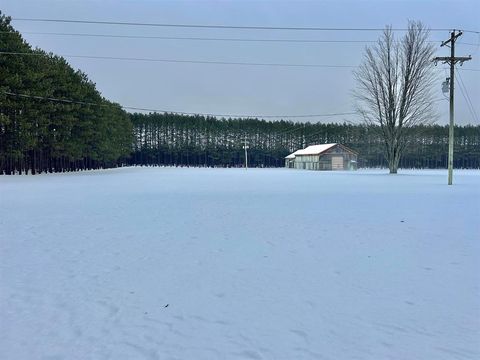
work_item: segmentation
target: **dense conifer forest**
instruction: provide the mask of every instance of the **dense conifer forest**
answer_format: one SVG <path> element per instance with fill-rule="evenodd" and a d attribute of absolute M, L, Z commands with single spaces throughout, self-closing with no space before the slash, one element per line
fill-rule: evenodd
<path fill-rule="evenodd" d="M 386 162 L 383 152 L 383 142 L 377 128 L 365 125 L 306 123 L 298 123 L 283 121 L 267 121 L 255 119 L 220 119 L 169 114 L 132 114 L 131 118 L 133 125 L 135 142 L 132 155 L 127 162 L 132 165 L 222 166 L 227 167 L 243 166 L 245 156 L 243 147 L 246 139 L 248 146 L 248 165 L 255 167 L 284 167 L 284 157 L 295 150 L 314 144 L 331 143 L 341 143 L 359 152 L 359 167 L 386 167 Z M 404 168 L 445 168 L 447 163 L 448 143 L 448 126 L 436 126 L 415 127 L 411 130 L 410 143 L 400 164 Z M 455 168 L 480 168 L 480 126 L 455 126 Z"/>
<path fill-rule="evenodd" d="M 91 80 L 81 71 L 73 69 L 64 58 L 31 47 L 11 25 L 8 17 L 0 14 L 0 58 L 0 174 L 59 172 L 133 165 L 203 166 L 230 167 L 243 166 L 245 158 L 243 144 L 248 143 L 249 165 L 253 167 L 284 167 L 284 157 L 295 150 L 313 144 L 338 142 L 348 146 L 359 153 L 359 167 L 386 167 L 382 139 L 375 127 L 342 123 L 302 123 L 287 121 L 266 121 L 258 119 L 230 119 L 172 114 L 128 114 L 122 107 L 103 98 Z M 404 168 L 445 168 L 447 164 L 448 126 L 415 127 L 409 136 L 411 141 L 399 165 Z M 455 130 L 455 151 L 454 166 L 458 168 L 480 168 L 480 126 L 457 126 Z"/>
<path fill-rule="evenodd" d="M 30 55 L 1 54 L 0 60 L 0 173 L 9 174 L 20 172 L 58 172 L 116 166 L 127 158 L 131 152 L 132 128 L 128 114 L 118 105 L 104 99 L 84 73 L 75 70 L 61 57 L 46 53 L 39 49 L 32 49 L 12 27 L 9 18 L 0 14 L 0 48 L 2 52 L 25 53 Z M 53 101 L 34 97 L 65 99 L 65 101 Z M 11 94 L 22 94 L 17 97 Z"/>

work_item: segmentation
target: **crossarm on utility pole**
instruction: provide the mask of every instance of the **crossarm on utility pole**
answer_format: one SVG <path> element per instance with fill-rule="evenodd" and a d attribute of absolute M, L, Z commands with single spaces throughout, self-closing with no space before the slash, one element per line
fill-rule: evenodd
<path fill-rule="evenodd" d="M 432 60 L 436 66 L 438 62 L 446 63 L 450 65 L 450 107 L 449 136 L 448 159 L 448 185 L 452 185 L 453 181 L 453 164 L 454 142 L 454 72 L 455 64 L 460 63 L 462 66 L 464 62 L 472 59 L 471 56 L 465 57 L 455 57 L 455 43 L 458 37 L 462 35 L 462 33 L 460 30 L 457 34 L 455 29 L 451 33 L 451 38 L 441 43 L 441 47 L 445 46 L 450 43 L 451 53 L 450 57 L 436 57 Z"/>
<path fill-rule="evenodd" d="M 463 64 L 463 62 L 471 60 L 473 58 L 470 56 L 466 57 L 454 57 L 453 63 L 455 64 L 460 63 L 460 66 L 464 65 Z M 433 60 L 435 64 L 435 65 L 439 62 L 446 63 L 450 64 L 450 63 L 452 59 L 451 57 L 435 57 Z"/>

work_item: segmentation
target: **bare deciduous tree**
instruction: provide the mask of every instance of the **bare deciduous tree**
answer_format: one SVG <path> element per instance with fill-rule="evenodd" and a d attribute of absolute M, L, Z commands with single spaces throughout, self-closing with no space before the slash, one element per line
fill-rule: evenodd
<path fill-rule="evenodd" d="M 408 133 L 412 126 L 430 124 L 435 121 L 436 117 L 433 105 L 433 94 L 432 87 L 436 78 L 434 74 L 432 60 L 434 52 L 434 46 L 428 42 L 429 31 L 419 22 L 409 22 L 408 30 L 401 40 L 396 41 L 390 26 L 385 29 L 382 36 L 374 46 L 367 47 L 363 62 L 359 68 L 354 73 L 357 84 L 354 94 L 357 110 L 368 124 L 377 126 L 380 131 L 385 143 L 386 158 L 389 165 L 390 173 L 397 173 L 399 162 L 403 152 L 408 143 Z"/>

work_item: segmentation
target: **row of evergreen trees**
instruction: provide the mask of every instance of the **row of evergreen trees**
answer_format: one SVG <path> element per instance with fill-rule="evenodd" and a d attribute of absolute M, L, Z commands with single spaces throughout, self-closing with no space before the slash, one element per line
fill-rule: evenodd
<path fill-rule="evenodd" d="M 0 54 L 0 174 L 50 172 L 58 172 L 116 166 L 130 155 L 132 140 L 132 126 L 128 114 L 118 105 L 105 100 L 84 73 L 74 70 L 63 58 L 32 48 L 10 24 L 10 19 L 0 13 L 0 48 L 1 52 L 25 53 L 29 55 Z M 66 99 L 79 99 L 78 103 L 61 102 L 31 97 L 40 95 L 45 98 Z M 23 96 L 13 96 L 12 92 Z M 85 105 L 91 103 L 96 105 Z"/>
<path fill-rule="evenodd" d="M 293 151 L 312 144 L 333 143 L 341 143 L 359 152 L 359 167 L 386 167 L 383 140 L 377 128 L 365 125 L 307 123 L 303 124 L 286 121 L 267 121 L 255 119 L 219 119 L 208 117 L 153 113 L 155 114 L 132 114 L 131 119 L 133 124 L 134 138 L 133 154 L 127 162 L 132 165 L 220 166 L 225 167 L 234 167 L 243 166 L 245 159 L 244 151 L 245 139 L 248 146 L 248 163 L 253 167 L 284 167 L 284 157 Z M 411 129 L 409 136 L 410 142 L 399 167 L 406 168 L 445 168 L 447 164 L 448 142 L 448 126 L 419 126 Z M 455 168 L 480 168 L 480 126 L 455 126 Z"/>
<path fill-rule="evenodd" d="M 210 117 L 169 114 L 128 114 L 119 105 L 104 99 L 84 73 L 75 70 L 62 58 L 30 47 L 10 24 L 10 19 L 0 13 L 0 71 L 0 174 L 58 172 L 113 167 L 125 165 L 157 165 L 234 167 L 244 165 L 244 144 L 248 143 L 249 165 L 256 167 L 278 167 L 284 165 L 284 156 L 307 145 L 335 142 L 345 144 L 359 153 L 359 167 L 386 167 L 383 141 L 376 128 L 364 125 L 295 123 L 288 121 L 267 121 L 256 119 L 218 119 Z M 447 163 L 448 128 L 439 126 L 414 128 L 410 136 L 411 143 L 402 159 L 400 167 L 415 168 L 445 168 Z M 455 167 L 480 168 L 480 126 L 456 127 L 455 136 Z"/>

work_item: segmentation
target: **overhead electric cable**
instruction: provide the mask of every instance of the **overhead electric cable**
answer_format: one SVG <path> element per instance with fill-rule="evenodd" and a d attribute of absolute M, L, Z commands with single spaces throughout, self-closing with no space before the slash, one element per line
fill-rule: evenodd
<path fill-rule="evenodd" d="M 56 55 L 69 58 L 80 58 L 102 60 L 136 61 L 153 62 L 178 63 L 210 64 L 217 65 L 229 65 L 252 66 L 259 66 L 266 67 L 264 66 L 281 67 L 304 68 L 356 68 L 359 66 L 351 65 L 321 64 L 304 64 L 282 63 L 267 63 L 245 62 L 210 61 L 198 60 L 167 59 L 149 58 L 124 57 L 104 56 L 82 55 L 64 54 L 56 54 Z M 14 52 L 0 51 L 0 55 L 36 56 L 44 56 L 44 53 L 36 52 Z M 480 69 L 470 69 L 462 68 L 459 70 L 474 71 L 480 71 Z M 443 70 L 443 68 L 435 68 L 438 70 Z"/>
<path fill-rule="evenodd" d="M 137 61 L 152 62 L 179 63 L 209 64 L 218 65 L 229 65 L 252 66 L 270 66 L 277 67 L 308 68 L 356 68 L 359 66 L 349 65 L 319 64 L 300 64 L 278 63 L 265 63 L 243 62 L 212 61 L 194 60 L 168 59 L 146 58 L 123 57 L 103 56 L 77 55 L 65 54 L 55 54 L 59 56 L 70 58 L 79 58 L 103 60 Z M 43 56 L 43 53 L 31 52 L 10 52 L 0 51 L 0 55 L 36 56 Z M 461 68 L 458 70 L 467 71 L 480 71 L 480 69 L 473 69 Z M 437 70 L 443 70 L 443 68 L 437 68 Z"/>
<path fill-rule="evenodd" d="M 45 35 L 64 36 L 93 37 L 106 38 L 146 39 L 173 40 L 211 41 L 219 41 L 242 42 L 276 42 L 299 43 L 374 43 L 378 40 L 330 40 L 308 39 L 288 39 L 282 38 L 278 39 L 258 38 L 259 39 L 251 38 L 233 38 L 211 37 L 192 37 L 170 36 L 160 36 L 138 35 L 123 35 L 109 34 L 87 33 L 71 33 L 49 32 L 33 32 L 25 31 L 21 34 Z M 14 33 L 6 31 L 0 31 L 0 34 L 14 34 Z M 440 41 L 431 41 L 437 43 L 442 42 Z"/>
<path fill-rule="evenodd" d="M 290 67 L 324 68 L 355 68 L 358 66 L 348 65 L 318 64 L 300 64 L 278 63 L 267 63 L 245 62 L 210 61 L 198 60 L 163 59 L 153 58 L 122 57 L 106 56 L 76 55 L 66 54 L 61 54 L 60 56 L 71 58 L 84 58 L 89 59 L 110 60 L 133 61 L 159 62 L 174 63 L 188 63 L 203 64 L 226 65 L 258 66 Z M 32 56 L 43 56 L 43 53 L 27 52 L 10 52 L 0 51 L 0 55 L 9 55 Z"/>
<path fill-rule="evenodd" d="M 118 105 L 124 109 L 155 112 L 162 113 L 171 113 L 183 115 L 196 115 L 218 117 L 245 118 L 302 118 L 325 117 L 329 117 L 351 115 L 356 114 L 352 112 L 335 113 L 315 114 L 285 115 L 256 115 L 234 114 L 225 114 L 203 113 L 192 112 L 176 111 L 169 110 L 148 108 Z M 47 97 L 27 94 L 17 93 L 6 91 L 2 91 L 4 94 L 15 97 L 28 98 L 39 100 L 46 100 L 48 101 L 83 105 L 109 107 L 113 105 L 87 102 L 68 99 L 63 99 L 52 97 Z"/>
<path fill-rule="evenodd" d="M 15 93 L 7 91 L 2 91 L 2 93 L 11 96 L 25 98 L 29 98 L 39 100 L 45 100 L 55 102 L 74 104 L 87 105 L 91 106 L 108 107 L 113 105 L 105 104 L 93 103 L 89 102 L 73 100 L 69 99 L 63 99 L 51 97 L 48 97 L 33 95 L 19 93 Z"/>
<path fill-rule="evenodd" d="M 146 39 L 169 40 L 205 41 L 243 42 L 263 42 L 286 43 L 352 43 L 356 44 L 371 43 L 375 43 L 379 40 L 336 40 L 328 39 L 330 40 L 310 39 L 288 39 L 282 38 L 278 39 L 272 38 L 271 39 L 265 38 L 239 38 L 205 37 L 190 37 L 168 36 L 131 35 L 102 34 L 94 33 L 75 33 L 53 32 L 45 32 L 23 31 L 22 34 L 41 35 L 66 36 L 79 37 L 115 38 L 124 39 Z M 476 46 L 479 44 L 458 42 L 458 44 Z M 0 31 L 0 34 L 14 34 L 14 33 L 7 31 Z M 441 43 L 443 40 L 430 40 L 431 43 Z"/>
<path fill-rule="evenodd" d="M 474 121 L 478 122 L 478 117 L 475 110 L 474 106 L 471 100 L 465 85 L 462 78 L 460 74 L 458 74 L 459 76 L 457 82 L 457 83 L 466 102 L 470 113 Z"/>
<path fill-rule="evenodd" d="M 161 27 L 192 28 L 221 29 L 261 30 L 278 30 L 301 31 L 382 31 L 386 29 L 384 27 L 378 28 L 364 28 L 358 27 L 354 28 L 340 27 L 292 27 L 270 26 L 247 26 L 225 25 L 213 25 L 191 24 L 165 23 L 128 22 L 118 21 L 104 21 L 82 20 L 62 19 L 28 18 L 12 18 L 13 21 L 43 22 L 60 23 L 88 24 L 107 25 L 138 26 Z M 451 28 L 433 28 L 429 31 L 451 31 Z M 408 31 L 408 28 L 392 28 L 393 31 Z M 463 32 L 480 33 L 479 31 L 466 30 L 462 30 Z"/>

